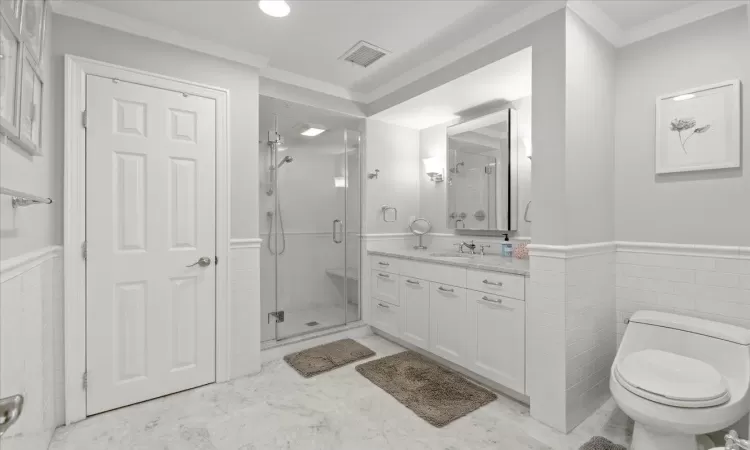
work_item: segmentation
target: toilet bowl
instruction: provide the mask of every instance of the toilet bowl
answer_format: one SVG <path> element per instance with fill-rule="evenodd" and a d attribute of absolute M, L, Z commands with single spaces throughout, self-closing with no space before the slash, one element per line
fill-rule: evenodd
<path fill-rule="evenodd" d="M 750 411 L 750 330 L 706 320 L 653 311 L 639 311 L 632 316 L 611 369 L 610 390 L 617 404 L 635 423 L 631 450 L 698 450 L 696 436 L 720 430 L 738 421 Z"/>

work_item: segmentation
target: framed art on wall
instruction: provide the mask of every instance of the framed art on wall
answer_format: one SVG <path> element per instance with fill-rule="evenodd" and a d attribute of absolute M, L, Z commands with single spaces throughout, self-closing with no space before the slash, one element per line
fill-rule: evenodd
<path fill-rule="evenodd" d="M 730 168 L 740 167 L 740 140 L 741 134 L 740 111 L 740 80 L 731 80 L 658 97 L 656 102 L 655 174 Z"/>

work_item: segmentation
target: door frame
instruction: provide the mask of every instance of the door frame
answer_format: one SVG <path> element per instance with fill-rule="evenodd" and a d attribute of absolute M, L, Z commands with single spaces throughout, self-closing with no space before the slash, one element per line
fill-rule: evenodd
<path fill-rule="evenodd" d="M 212 99 L 216 100 L 216 229 L 216 254 L 219 262 L 216 266 L 216 286 L 215 383 L 228 381 L 230 370 L 230 324 L 229 283 L 230 210 L 229 205 L 230 183 L 229 160 L 229 94 L 228 90 L 66 54 L 65 58 L 64 121 L 64 209 L 63 213 L 64 235 L 64 311 L 65 423 L 69 424 L 85 419 L 87 415 L 84 381 L 86 366 L 86 269 L 81 248 L 86 235 L 85 220 L 86 204 L 85 168 L 86 133 L 83 123 L 83 112 L 86 108 L 86 76 L 95 75 Z"/>

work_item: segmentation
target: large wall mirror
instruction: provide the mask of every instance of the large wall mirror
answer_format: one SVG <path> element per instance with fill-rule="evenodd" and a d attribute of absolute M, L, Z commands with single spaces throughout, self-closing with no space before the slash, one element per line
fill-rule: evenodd
<path fill-rule="evenodd" d="M 518 188 L 517 159 L 517 128 L 516 111 L 512 109 L 505 109 L 498 112 L 452 126 L 447 128 L 448 169 L 447 174 L 447 224 L 449 228 L 472 230 L 488 230 L 517 231 Z"/>

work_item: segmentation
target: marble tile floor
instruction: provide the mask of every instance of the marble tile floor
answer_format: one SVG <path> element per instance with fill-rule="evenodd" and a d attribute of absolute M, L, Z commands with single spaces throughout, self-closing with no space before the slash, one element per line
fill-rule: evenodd
<path fill-rule="evenodd" d="M 354 364 L 308 379 L 302 378 L 282 360 L 266 363 L 260 374 L 223 384 L 212 385 L 99 415 L 77 424 L 56 430 L 50 450 L 249 450 L 254 449 L 335 450 L 415 449 L 473 450 L 486 449 L 503 450 L 530 449 L 575 450 L 593 435 L 603 435 L 616 442 L 628 445 L 633 425 L 611 400 L 570 434 L 563 435 L 532 419 L 526 406 L 502 396 L 496 401 L 440 429 L 432 427 L 355 371 Z M 403 351 L 401 347 L 376 336 L 369 336 L 358 340 L 377 352 L 376 358 Z"/>

